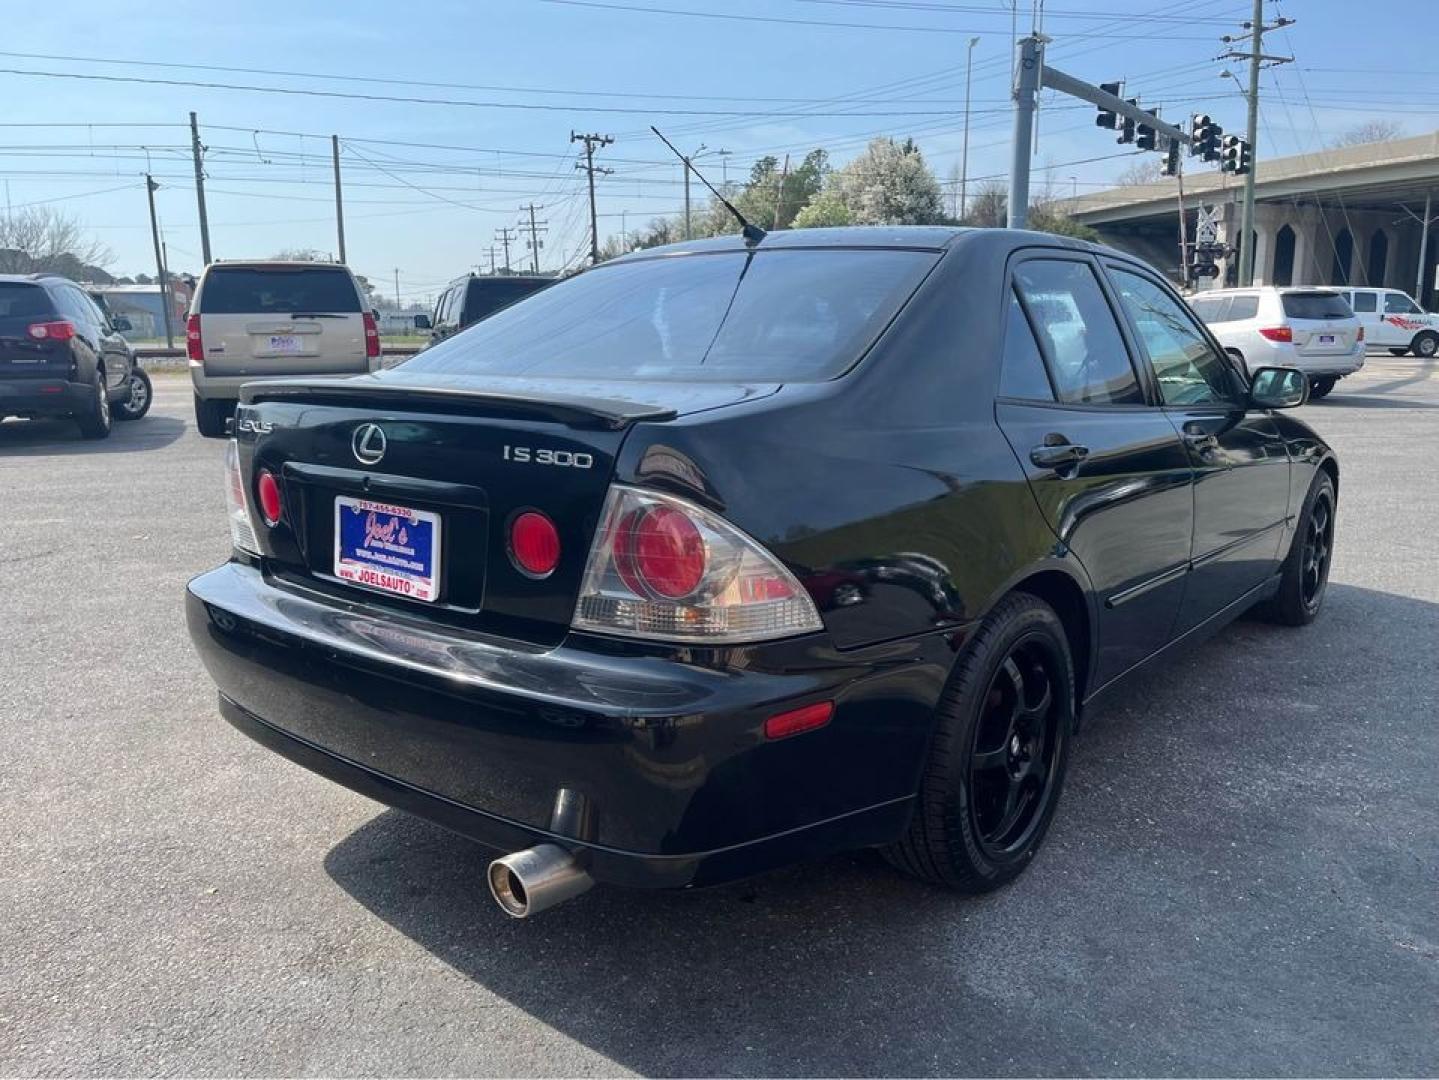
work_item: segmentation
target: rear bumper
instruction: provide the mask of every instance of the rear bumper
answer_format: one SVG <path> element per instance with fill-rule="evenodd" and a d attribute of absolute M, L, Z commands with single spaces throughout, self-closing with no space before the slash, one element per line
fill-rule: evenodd
<path fill-rule="evenodd" d="M 1292 343 L 1270 342 L 1261 339 L 1256 343 L 1251 341 L 1243 351 L 1246 365 L 1251 372 L 1263 366 L 1279 366 L 1292 367 L 1312 377 L 1341 377 L 1352 374 L 1362 369 L 1365 363 L 1365 349 L 1362 343 L 1358 344 L 1348 353 L 1317 356 L 1307 356 L 1300 354 Z"/>
<path fill-rule="evenodd" d="M 379 358 L 374 358 L 369 362 L 350 371 L 310 375 L 300 372 L 282 372 L 265 378 L 252 375 L 219 375 L 207 374 L 203 368 L 192 365 L 189 369 L 195 394 L 203 400 L 218 400 L 239 401 L 241 387 L 247 384 L 295 377 L 302 374 L 308 378 L 329 378 L 342 379 L 379 370 Z"/>
<path fill-rule="evenodd" d="M 58 416 L 70 415 L 87 407 L 94 397 L 95 391 L 93 384 L 71 382 L 61 379 L 0 379 L 0 416 L 13 415 Z"/>
<path fill-rule="evenodd" d="M 385 803 L 423 816 L 499 850 L 513 850 L 549 839 L 577 852 L 595 879 L 632 886 L 671 887 L 716 883 L 819 854 L 891 841 L 901 835 L 909 816 L 937 700 L 953 654 L 941 635 L 839 655 L 820 636 L 680 660 L 627 645 L 573 635 L 560 647 L 545 650 L 444 633 L 354 604 L 342 606 L 274 584 L 256 567 L 234 562 L 190 582 L 186 611 L 192 638 L 221 693 L 221 712 L 236 728 L 293 761 Z M 763 740 L 765 717 L 815 700 L 835 700 L 836 713 L 827 727 L 779 742 Z"/>

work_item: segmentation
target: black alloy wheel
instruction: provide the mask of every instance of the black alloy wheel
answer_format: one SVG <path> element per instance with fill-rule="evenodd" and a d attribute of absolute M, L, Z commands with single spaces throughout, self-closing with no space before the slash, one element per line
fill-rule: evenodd
<path fill-rule="evenodd" d="M 1324 491 L 1314 502 L 1306 519 L 1300 568 L 1300 598 L 1307 611 L 1317 613 L 1327 584 L 1332 550 L 1334 518 L 1332 502 L 1328 491 Z"/>
<path fill-rule="evenodd" d="M 1295 534 L 1281 570 L 1279 588 L 1276 594 L 1256 610 L 1265 617 L 1282 625 L 1303 626 L 1313 621 L 1321 609 L 1331 568 L 1337 503 L 1333 481 L 1326 471 L 1320 469 L 1313 479 L 1297 524 Z"/>

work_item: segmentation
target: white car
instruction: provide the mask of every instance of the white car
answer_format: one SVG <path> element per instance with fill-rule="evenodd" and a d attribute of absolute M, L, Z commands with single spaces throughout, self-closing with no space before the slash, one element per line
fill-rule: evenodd
<path fill-rule="evenodd" d="M 1365 360 L 1365 330 L 1340 291 L 1307 287 L 1257 287 L 1248 289 L 1210 290 L 1187 299 L 1191 308 L 1205 322 L 1223 347 L 1250 371 L 1267 366 L 1296 368 L 1309 376 L 1312 399 L 1327 395 L 1338 380 L 1363 368 Z"/>
<path fill-rule="evenodd" d="M 1399 290 L 1383 288 L 1356 288 L 1342 291 L 1365 330 L 1366 344 L 1370 347 L 1386 347 L 1394 356 L 1410 352 L 1419 357 L 1431 358 L 1439 351 L 1439 315 L 1428 313 L 1407 294 Z"/>

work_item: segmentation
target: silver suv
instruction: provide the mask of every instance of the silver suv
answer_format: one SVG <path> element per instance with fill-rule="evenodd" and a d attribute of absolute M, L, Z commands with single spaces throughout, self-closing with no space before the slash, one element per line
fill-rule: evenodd
<path fill-rule="evenodd" d="M 1365 336 L 1363 327 L 1344 297 L 1337 291 L 1312 287 L 1270 287 L 1207 291 L 1188 298 L 1189 306 L 1207 325 L 1224 348 L 1251 372 L 1263 366 L 1296 368 L 1309 376 L 1312 398 L 1321 398 L 1330 392 L 1338 380 L 1363 368 L 1365 360 Z"/>
<path fill-rule="evenodd" d="M 222 437 L 243 383 L 294 375 L 345 376 L 375 371 L 380 365 L 380 343 L 375 315 L 364 307 L 363 293 L 350 270 L 341 264 L 273 261 L 225 262 L 209 264 L 198 282 L 187 323 L 186 346 L 194 392 L 195 417 L 202 436 Z"/>

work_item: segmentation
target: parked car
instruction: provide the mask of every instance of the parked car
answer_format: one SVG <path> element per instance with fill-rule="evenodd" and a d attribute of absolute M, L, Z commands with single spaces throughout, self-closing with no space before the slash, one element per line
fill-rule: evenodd
<path fill-rule="evenodd" d="M 431 326 L 431 342 L 437 342 L 515 302 L 555 283 L 555 278 L 547 276 L 485 276 L 469 274 L 450 283 L 437 301 Z"/>
<path fill-rule="evenodd" d="M 1200 639 L 1255 605 L 1291 626 L 1315 619 L 1325 594 L 1340 472 L 1333 453 L 1310 427 L 1278 411 L 1305 401 L 1308 382 L 1293 368 L 1256 367 L 1247 382 L 1162 276 L 1129 256 L 1077 240 L 1020 231 L 877 227 L 783 231 L 748 244 L 727 236 L 631 254 L 554 285 L 392 370 L 333 384 L 301 379 L 246 386 L 227 459 L 232 560 L 188 583 L 187 623 L 230 723 L 278 753 L 343 784 L 508 852 L 489 867 L 490 889 L 508 914 L 528 916 L 599 881 L 652 888 L 710 884 L 823 853 L 874 845 L 915 876 L 966 891 L 992 890 L 1019 875 L 1039 849 L 1059 797 L 1080 712 L 1149 661 Z"/>
<path fill-rule="evenodd" d="M 269 261 L 226 261 L 209 264 L 198 281 L 186 328 L 186 345 L 194 393 L 195 418 L 202 436 L 222 437 L 244 382 L 284 376 L 344 376 L 375 371 L 380 365 L 381 346 L 375 315 L 364 307 L 363 292 L 347 266 L 329 263 Z"/>
<path fill-rule="evenodd" d="M 33 274 L 29 275 L 0 275 L 0 421 L 7 417 L 73 417 L 85 438 L 103 438 L 109 435 L 113 419 L 139 419 L 148 411 L 152 398 L 148 375 L 138 366 L 133 350 L 119 332 L 129 324 L 119 319 L 112 322 L 77 283 L 55 275 Z"/>
<path fill-rule="evenodd" d="M 1343 295 L 1354 311 L 1365 331 L 1366 344 L 1372 347 L 1386 347 L 1393 356 L 1409 353 L 1422 358 L 1432 358 L 1439 350 L 1439 315 L 1428 313 L 1406 293 L 1396 289 L 1364 288 L 1343 291 Z"/>
<path fill-rule="evenodd" d="M 1302 371 L 1310 378 L 1312 398 L 1322 398 L 1332 390 L 1337 381 L 1361 369 L 1365 362 L 1366 332 L 1343 295 L 1332 290 L 1303 287 L 1258 287 L 1248 289 L 1212 290 L 1190 298 L 1190 307 L 1201 317 L 1228 352 L 1251 371 L 1263 366 L 1288 366 Z"/>

